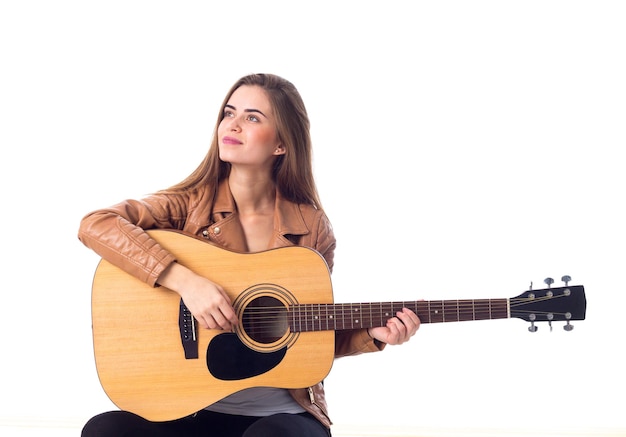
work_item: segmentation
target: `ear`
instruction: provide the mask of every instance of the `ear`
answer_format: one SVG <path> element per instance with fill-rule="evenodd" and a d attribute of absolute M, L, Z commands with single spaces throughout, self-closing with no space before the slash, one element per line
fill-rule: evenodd
<path fill-rule="evenodd" d="M 284 146 L 280 143 L 276 145 L 276 147 L 273 154 L 276 156 L 283 155 L 286 153 L 286 150 Z"/>

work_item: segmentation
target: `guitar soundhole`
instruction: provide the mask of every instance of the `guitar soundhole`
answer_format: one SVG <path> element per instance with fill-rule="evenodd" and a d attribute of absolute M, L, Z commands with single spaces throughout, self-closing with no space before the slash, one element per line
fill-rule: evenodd
<path fill-rule="evenodd" d="M 242 321 L 243 329 L 249 338 L 259 343 L 266 344 L 273 343 L 283 338 L 288 329 L 287 314 L 287 309 L 281 301 L 271 296 L 262 296 L 253 299 L 246 307 L 243 312 Z"/>

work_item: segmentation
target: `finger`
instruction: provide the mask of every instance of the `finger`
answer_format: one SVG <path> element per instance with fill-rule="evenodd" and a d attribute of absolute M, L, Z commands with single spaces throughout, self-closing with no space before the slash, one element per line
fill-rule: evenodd
<path fill-rule="evenodd" d="M 220 293 L 228 303 L 229 304 L 231 304 L 231 299 L 230 297 L 222 287 L 218 285 L 216 285 L 216 287 Z"/>
<path fill-rule="evenodd" d="M 386 326 L 389 330 L 389 337 L 387 342 L 390 344 L 399 344 L 401 339 L 404 338 L 406 332 L 406 328 L 403 322 L 399 318 L 396 317 L 389 319 Z"/>
<path fill-rule="evenodd" d="M 229 305 L 223 305 L 220 309 L 221 312 L 224 317 L 228 323 L 234 325 L 238 323 L 238 318 L 236 313 L 232 306 L 228 304 Z"/>
<path fill-rule="evenodd" d="M 237 315 L 232 305 L 231 299 L 224 289 L 220 286 L 216 286 L 218 290 L 225 300 L 220 304 L 219 309 L 224 317 L 229 323 L 229 324 L 233 325 L 237 324 L 238 320 Z"/>
<path fill-rule="evenodd" d="M 210 326 L 205 316 L 201 316 L 199 317 L 195 317 L 196 321 L 200 326 L 201 327 L 205 329 L 210 329 Z"/>
<path fill-rule="evenodd" d="M 211 325 L 211 329 L 221 329 L 227 331 L 232 331 L 233 326 L 229 319 L 225 316 L 221 310 L 217 310 L 211 313 L 211 318 L 213 322 Z"/>
<path fill-rule="evenodd" d="M 410 310 L 405 308 L 402 312 L 398 312 L 397 317 L 403 322 L 407 329 L 412 335 L 416 332 L 420 325 L 420 321 L 418 317 L 414 312 Z"/>

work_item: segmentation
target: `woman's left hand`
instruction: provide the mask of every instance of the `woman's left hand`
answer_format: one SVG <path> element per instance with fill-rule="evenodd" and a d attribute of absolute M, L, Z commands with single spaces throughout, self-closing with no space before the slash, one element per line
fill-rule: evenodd
<path fill-rule="evenodd" d="M 369 328 L 368 332 L 371 337 L 384 343 L 392 345 L 399 345 L 409 340 L 417 331 L 420 325 L 420 321 L 417 315 L 412 311 L 404 307 L 401 311 L 397 312 L 396 316 L 388 320 L 385 326 L 381 327 Z"/>

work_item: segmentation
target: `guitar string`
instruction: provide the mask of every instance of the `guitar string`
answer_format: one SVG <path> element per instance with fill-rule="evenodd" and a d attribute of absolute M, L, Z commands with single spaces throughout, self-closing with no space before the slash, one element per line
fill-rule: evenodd
<path fill-rule="evenodd" d="M 375 306 L 379 310 L 395 311 L 397 307 L 410 306 L 405 302 L 378 302 L 354 304 L 331 303 L 327 304 L 301 304 L 288 307 L 280 306 L 250 307 L 246 310 L 255 314 L 252 322 L 248 321 L 248 325 L 258 333 L 262 333 L 262 329 L 272 332 L 276 332 L 277 314 L 285 316 L 279 322 L 289 325 L 288 319 L 293 317 L 297 307 L 300 325 L 304 325 L 305 330 L 315 330 L 316 325 L 321 329 L 323 325 L 329 328 L 340 326 L 381 326 L 389 317 L 383 314 L 368 314 L 368 310 Z M 477 300 L 417 301 L 411 302 L 419 312 L 419 306 L 436 307 L 430 309 L 430 322 L 435 314 L 440 321 L 460 321 L 504 318 L 506 299 L 481 299 Z M 562 295 L 536 298 L 520 298 L 510 299 L 511 308 L 568 296 Z M 554 311 L 522 310 L 516 310 L 516 313 L 544 315 L 551 313 L 555 315 L 564 315 L 565 313 Z M 440 310 L 442 314 L 436 314 Z M 342 323 L 338 323 L 340 318 Z"/>
<path fill-rule="evenodd" d="M 455 309 L 466 310 L 473 310 L 482 306 L 487 309 L 495 304 L 506 304 L 506 299 L 481 299 L 477 300 L 449 300 L 415 301 L 380 302 L 362 303 L 339 303 L 301 304 L 286 306 L 268 306 L 256 307 L 248 306 L 245 311 L 269 311 L 273 312 L 291 308 L 305 309 L 302 311 L 315 310 L 321 308 L 338 308 L 342 311 L 351 312 L 366 307 L 377 307 L 381 310 L 385 309 L 390 310 L 395 308 L 408 307 L 419 308 L 421 306 L 436 306 L 438 310 L 455 311 Z M 514 298 L 509 300 L 512 307 L 516 307 L 568 296 L 562 295 L 548 297 L 538 298 Z"/>
<path fill-rule="evenodd" d="M 319 308 L 337 308 L 343 311 L 353 311 L 356 309 L 374 307 L 381 309 L 389 309 L 407 307 L 420 307 L 437 306 L 438 309 L 445 308 L 443 309 L 453 310 L 457 307 L 463 309 L 470 309 L 483 307 L 486 308 L 495 304 L 506 304 L 506 299 L 494 299 L 487 301 L 478 300 L 474 301 L 467 300 L 461 301 L 426 301 L 406 302 L 408 301 L 385 303 L 362 303 L 340 304 L 333 303 L 325 304 L 301 304 L 286 306 L 272 306 L 254 307 L 248 306 L 245 311 L 277 311 L 282 309 L 291 308 L 303 309 L 303 311 L 311 310 L 315 310 Z M 510 299 L 511 306 L 519 306 L 556 299 L 557 297 L 542 299 Z"/>

